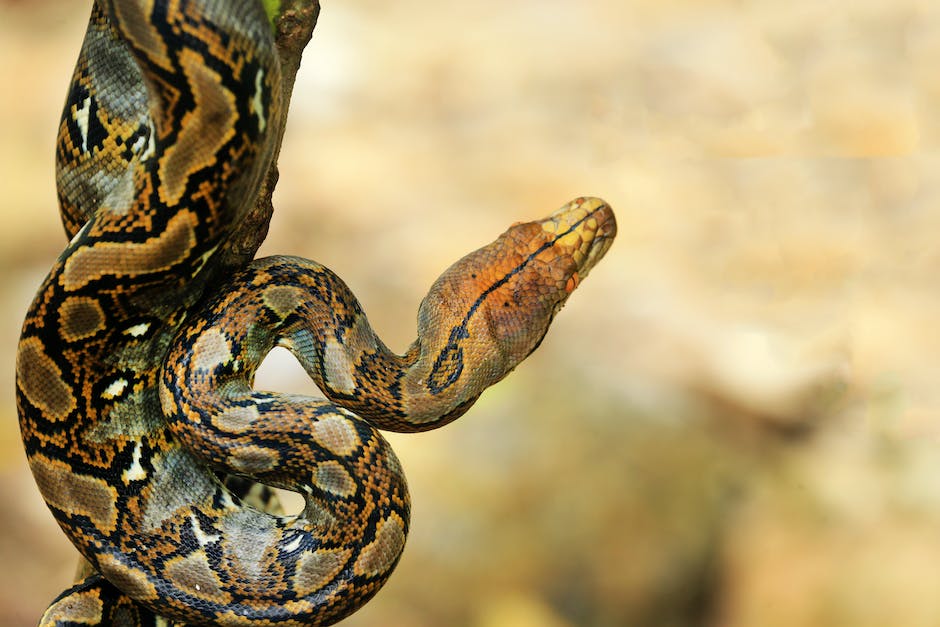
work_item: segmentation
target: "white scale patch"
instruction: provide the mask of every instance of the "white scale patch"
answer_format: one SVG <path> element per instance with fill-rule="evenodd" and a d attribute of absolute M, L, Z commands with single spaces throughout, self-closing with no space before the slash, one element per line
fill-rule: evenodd
<path fill-rule="evenodd" d="M 262 84 L 264 76 L 263 70 L 259 68 L 255 80 L 255 92 L 251 104 L 251 108 L 258 118 L 259 130 L 260 132 L 264 132 L 266 125 L 266 121 L 262 99 Z"/>
<path fill-rule="evenodd" d="M 107 387 L 102 394 L 102 397 L 107 400 L 113 399 L 121 395 L 128 385 L 128 381 L 123 378 L 118 378 Z"/>
<path fill-rule="evenodd" d="M 143 480 L 147 478 L 147 473 L 141 465 L 141 448 L 139 443 L 136 443 L 133 453 L 130 467 L 125 470 L 122 475 L 122 480 L 126 483 L 133 481 Z"/>
<path fill-rule="evenodd" d="M 82 144 L 81 148 L 83 152 L 87 152 L 87 144 L 91 98 L 87 96 L 83 101 L 81 107 L 76 109 L 74 116 L 75 121 L 82 135 Z"/>
<path fill-rule="evenodd" d="M 193 278 L 200 273 L 202 269 L 211 258 L 218 248 L 218 245 L 211 248 L 202 255 L 200 257 L 198 261 L 195 269 L 192 274 Z"/>
<path fill-rule="evenodd" d="M 224 509 L 228 510 L 231 509 L 237 509 L 235 503 L 231 497 L 230 493 L 227 489 L 221 491 L 221 499 L 220 499 Z"/>
<path fill-rule="evenodd" d="M 132 146 L 132 151 L 136 154 L 138 154 L 141 160 L 145 160 L 151 157 L 155 152 L 155 129 L 152 120 L 148 119 L 149 133 L 147 138 L 139 137 Z M 147 142 L 146 148 L 144 148 L 144 142 Z"/>
<path fill-rule="evenodd" d="M 296 551 L 300 546 L 303 540 L 303 536 L 299 535 L 293 539 L 293 540 L 282 547 L 282 551 L 286 553 L 290 553 Z"/>
<path fill-rule="evenodd" d="M 200 546 L 204 547 L 209 544 L 217 542 L 220 540 L 221 536 L 216 534 L 207 534 L 202 530 L 197 518 L 192 514 L 190 518 L 194 535 Z"/>
<path fill-rule="evenodd" d="M 129 335 L 133 337 L 140 337 L 146 334 L 150 327 L 150 323 L 145 322 L 145 323 L 136 324 L 124 330 L 124 334 Z"/>
<path fill-rule="evenodd" d="M 70 244 L 73 243 L 83 236 L 89 229 L 93 221 L 89 219 L 79 230 L 75 235 L 70 241 Z"/>

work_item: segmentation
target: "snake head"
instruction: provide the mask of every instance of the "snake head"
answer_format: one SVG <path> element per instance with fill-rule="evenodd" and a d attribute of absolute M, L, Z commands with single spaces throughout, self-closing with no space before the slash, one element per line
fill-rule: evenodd
<path fill-rule="evenodd" d="M 438 351 L 427 359 L 433 366 L 426 379 L 428 388 L 435 394 L 448 390 L 459 399 L 501 379 L 540 344 L 553 318 L 576 287 L 607 251 L 616 233 L 616 223 L 612 210 L 604 201 L 594 198 L 577 198 L 543 220 L 514 224 L 494 242 L 468 255 L 449 268 L 432 287 L 419 312 L 419 337 L 424 351 Z M 458 380 L 465 391 L 456 391 Z"/>

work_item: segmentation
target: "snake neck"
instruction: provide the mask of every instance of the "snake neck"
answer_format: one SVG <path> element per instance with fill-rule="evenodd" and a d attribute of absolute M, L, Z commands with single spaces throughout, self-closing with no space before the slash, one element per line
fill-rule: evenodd
<path fill-rule="evenodd" d="M 439 348 L 432 333 L 421 333 L 403 355 L 393 352 L 378 338 L 363 314 L 352 331 L 357 340 L 344 344 L 328 341 L 323 353 L 322 372 L 314 375 L 314 380 L 329 399 L 366 419 L 378 429 L 401 432 L 420 432 L 440 427 L 463 415 L 478 398 L 482 389 L 473 376 L 455 377 L 452 383 L 444 387 L 434 386 L 434 373 L 441 368 Z"/>
<path fill-rule="evenodd" d="M 454 361 L 464 351 L 449 355 L 447 334 L 454 325 L 438 319 L 459 320 L 459 312 L 445 315 L 440 302 L 431 308 L 426 297 L 419 320 L 419 336 L 401 356 L 390 350 L 374 331 L 358 300 L 340 277 L 318 263 L 300 258 L 278 256 L 257 260 L 231 278 L 201 310 L 191 317 L 195 324 L 182 333 L 168 359 L 166 369 L 172 376 L 167 387 L 181 390 L 216 388 L 223 396 L 246 398 L 251 395 L 254 374 L 269 351 L 277 345 L 289 349 L 327 398 L 381 429 L 408 432 L 424 431 L 442 425 L 462 415 L 482 391 L 479 373 Z M 442 336 L 442 324 L 448 325 Z"/>

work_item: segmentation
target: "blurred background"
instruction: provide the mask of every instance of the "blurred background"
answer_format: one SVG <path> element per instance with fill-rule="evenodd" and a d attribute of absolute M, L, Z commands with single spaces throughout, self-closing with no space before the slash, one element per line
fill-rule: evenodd
<path fill-rule="evenodd" d="M 609 253 L 561 312 L 542 347 L 459 421 L 433 433 L 390 437 L 408 473 L 414 503 L 412 529 L 402 562 L 383 592 L 343 625 L 511 627 L 632 626 L 812 627 L 940 624 L 940 390 L 938 373 L 940 294 L 940 4 L 929 0 L 588 0 L 440 1 L 325 0 L 298 79 L 283 151 L 273 221 L 263 252 L 309 256 L 333 268 L 355 289 L 378 332 L 397 351 L 411 343 L 419 299 L 440 271 L 517 220 L 541 217 L 577 195 L 602 195 L 616 210 L 621 232 Z M 0 1 L 0 177 L 0 268 L 0 502 L 0 625 L 32 626 L 48 602 L 71 581 L 76 556 L 38 496 L 21 452 L 12 391 L 15 341 L 32 293 L 65 243 L 55 205 L 52 150 L 56 125 L 91 3 Z M 300 391 L 309 387 L 291 357 L 274 352 L 263 368 L 258 386 Z"/>

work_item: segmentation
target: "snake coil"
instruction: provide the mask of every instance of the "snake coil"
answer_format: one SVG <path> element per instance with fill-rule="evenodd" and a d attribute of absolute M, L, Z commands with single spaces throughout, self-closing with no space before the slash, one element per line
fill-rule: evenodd
<path fill-rule="evenodd" d="M 27 314 L 17 352 L 17 400 L 23 444 L 39 490 L 65 533 L 94 571 L 54 601 L 42 619 L 42 626 L 184 624 L 282 626 L 331 624 L 357 609 L 377 592 L 400 559 L 409 525 L 409 494 L 398 460 L 377 429 L 419 431 L 441 426 L 465 412 L 485 388 L 503 378 L 538 345 L 565 299 L 606 251 L 617 229 L 612 213 L 601 200 L 579 197 L 545 220 L 515 225 L 491 244 L 459 260 L 435 282 L 418 311 L 418 338 L 403 356 L 392 353 L 373 332 L 358 302 L 340 278 L 314 262 L 285 256 L 256 260 L 223 282 L 218 253 L 241 220 L 272 158 L 273 129 L 280 115 L 279 70 L 269 21 L 258 0 L 96 0 L 60 124 L 56 150 L 60 210 L 71 241 L 48 274 Z M 289 347 L 329 400 L 252 390 L 254 372 L 267 352 L 276 345 Z M 251 505 L 254 482 L 296 490 L 307 504 L 299 516 L 282 516 Z"/>

